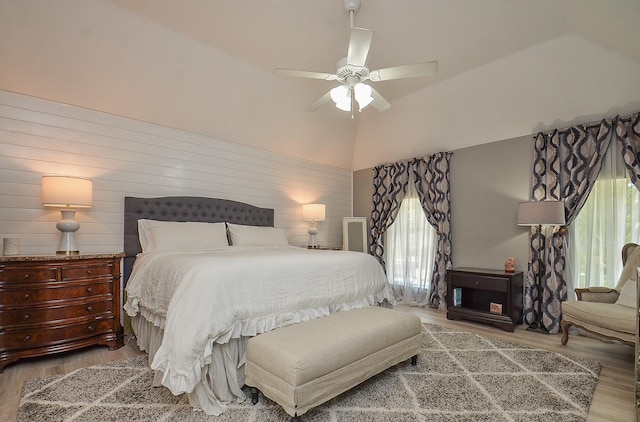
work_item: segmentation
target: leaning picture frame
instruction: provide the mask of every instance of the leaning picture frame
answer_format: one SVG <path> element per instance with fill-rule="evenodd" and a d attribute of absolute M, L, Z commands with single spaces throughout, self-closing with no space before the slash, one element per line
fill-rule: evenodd
<path fill-rule="evenodd" d="M 367 219 L 366 217 L 343 217 L 342 222 L 343 244 L 343 250 L 367 253 L 368 252 Z"/>

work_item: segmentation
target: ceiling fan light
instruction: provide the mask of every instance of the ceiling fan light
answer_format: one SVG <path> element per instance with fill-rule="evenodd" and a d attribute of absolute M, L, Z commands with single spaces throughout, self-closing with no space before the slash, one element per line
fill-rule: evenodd
<path fill-rule="evenodd" d="M 345 111 L 351 111 L 351 105 L 349 100 L 347 99 L 348 100 L 344 100 L 335 104 L 338 109 Z"/>
<path fill-rule="evenodd" d="M 357 83 L 354 87 L 355 94 L 356 98 L 361 97 L 367 97 L 371 96 L 372 89 L 369 85 L 362 83 Z"/>
<path fill-rule="evenodd" d="M 362 83 L 359 83 L 354 86 L 354 95 L 357 102 L 361 111 L 363 109 L 373 101 L 373 97 L 371 95 L 372 90 L 370 86 Z"/>
<path fill-rule="evenodd" d="M 359 110 L 360 111 L 363 109 L 373 101 L 373 99 L 374 98 L 370 97 L 363 100 L 358 100 Z"/>
<path fill-rule="evenodd" d="M 333 88 L 330 92 L 331 99 L 333 100 L 337 108 L 344 111 L 351 111 L 351 99 L 349 93 L 349 88 L 344 85 L 340 85 L 340 86 Z"/>

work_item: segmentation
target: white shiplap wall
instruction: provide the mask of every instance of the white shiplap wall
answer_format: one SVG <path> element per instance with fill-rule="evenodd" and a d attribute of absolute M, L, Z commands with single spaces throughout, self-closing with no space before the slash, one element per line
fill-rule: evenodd
<path fill-rule="evenodd" d="M 318 224 L 320 245 L 340 246 L 342 242 L 341 218 L 352 214 L 352 171 L 301 160 L 201 135 L 0 90 L 0 237 L 18 237 L 21 243 L 21 255 L 55 253 L 59 238 L 55 224 L 60 218 L 59 210 L 43 208 L 41 204 L 41 176 L 47 174 L 76 176 L 93 179 L 94 189 L 93 208 L 76 212 L 76 219 L 82 225 L 75 236 L 82 253 L 115 252 L 123 250 L 123 197 L 128 196 L 152 197 L 157 196 L 188 195 L 229 199 L 275 209 L 275 226 L 288 230 L 290 244 L 306 245 L 308 223 L 301 221 L 301 204 L 313 202 L 326 203 L 327 220 Z"/>

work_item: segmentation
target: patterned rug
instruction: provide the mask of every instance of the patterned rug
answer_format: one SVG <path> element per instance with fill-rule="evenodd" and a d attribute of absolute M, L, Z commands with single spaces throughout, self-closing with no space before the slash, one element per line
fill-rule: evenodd
<path fill-rule="evenodd" d="M 510 343 L 425 323 L 423 347 L 415 367 L 403 362 L 303 415 L 302 420 L 310 422 L 329 421 L 405 422 L 414 421 L 470 422 L 475 421 L 552 421 L 556 422 L 585 421 L 600 371 L 600 364 L 518 344 Z M 232 405 L 223 415 L 216 417 L 193 411 L 184 396 L 175 397 L 166 388 L 151 388 L 152 372 L 147 368 L 146 355 L 121 361 L 79 369 L 67 374 L 31 380 L 24 384 L 18 416 L 19 421 L 192 421 L 245 422 L 289 421 L 290 417 L 277 405 L 261 396 L 258 404 L 252 407 L 250 400 Z"/>

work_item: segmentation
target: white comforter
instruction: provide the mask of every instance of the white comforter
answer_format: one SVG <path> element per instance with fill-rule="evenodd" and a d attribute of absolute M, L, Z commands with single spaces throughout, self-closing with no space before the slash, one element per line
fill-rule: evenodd
<path fill-rule="evenodd" d="M 126 288 L 128 298 L 124 308 L 130 316 L 140 315 L 165 331 L 162 343 L 153 360 L 152 368 L 163 372 L 162 383 L 175 394 L 192 392 L 196 384 L 201 381 L 201 368 L 211 362 L 212 349 L 215 343 L 223 343 L 242 336 L 253 336 L 276 328 L 336 312 L 388 301 L 394 303 L 393 295 L 381 266 L 371 255 L 356 252 L 316 250 L 312 251 L 296 247 L 262 248 L 230 247 L 214 251 L 191 253 L 170 253 L 162 252 L 139 255 Z"/>

